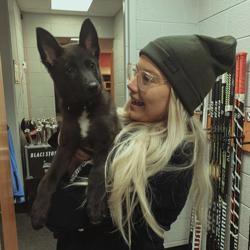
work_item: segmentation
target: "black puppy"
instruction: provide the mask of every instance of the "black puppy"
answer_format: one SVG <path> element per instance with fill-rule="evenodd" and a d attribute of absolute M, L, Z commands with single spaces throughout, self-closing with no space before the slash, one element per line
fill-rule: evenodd
<path fill-rule="evenodd" d="M 37 28 L 37 43 L 42 62 L 46 67 L 52 78 L 54 83 L 56 92 L 60 99 L 61 112 L 63 120 L 60 131 L 60 144 L 53 160 L 52 165 L 38 186 L 37 195 L 32 208 L 31 215 L 32 224 L 33 228 L 38 229 L 42 227 L 46 222 L 47 215 L 50 205 L 51 198 L 62 176 L 66 173 L 72 159 L 77 149 L 81 148 L 91 154 L 94 164 L 90 172 L 89 177 L 87 200 L 87 210 L 91 221 L 97 223 L 101 218 L 106 208 L 105 195 L 105 183 L 104 166 L 107 155 L 115 136 L 118 132 L 119 128 L 119 124 L 115 108 L 108 93 L 103 90 L 101 77 L 98 60 L 100 52 L 97 33 L 91 21 L 87 18 L 83 23 L 80 31 L 79 44 L 73 44 L 61 47 L 50 33 L 41 28 Z"/>

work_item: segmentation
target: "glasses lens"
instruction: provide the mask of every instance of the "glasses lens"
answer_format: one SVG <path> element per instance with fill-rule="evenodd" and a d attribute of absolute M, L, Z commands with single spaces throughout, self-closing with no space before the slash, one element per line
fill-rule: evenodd
<path fill-rule="evenodd" d="M 128 67 L 128 78 L 129 82 L 134 81 L 136 78 L 137 85 L 140 90 L 145 90 L 153 86 L 158 85 L 157 82 L 159 81 L 158 77 L 157 77 L 146 71 L 138 69 L 136 65 L 132 64 L 129 64 Z"/>
<path fill-rule="evenodd" d="M 147 88 L 144 83 L 143 79 L 143 75 L 141 74 L 144 73 L 140 71 L 139 73 L 138 71 L 137 78 L 137 85 L 140 90 L 145 90 Z"/>
<path fill-rule="evenodd" d="M 131 81 L 135 79 L 137 73 L 136 66 L 137 65 L 129 64 L 128 67 L 128 80 Z"/>
<path fill-rule="evenodd" d="M 142 71 L 142 81 L 143 85 L 147 87 L 147 86 L 149 87 L 154 81 L 154 76 L 149 73 L 145 71 Z"/>

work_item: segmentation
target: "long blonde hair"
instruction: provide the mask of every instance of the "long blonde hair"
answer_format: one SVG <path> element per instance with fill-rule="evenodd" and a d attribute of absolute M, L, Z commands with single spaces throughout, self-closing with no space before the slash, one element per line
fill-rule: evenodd
<path fill-rule="evenodd" d="M 109 194 L 108 203 L 112 219 L 129 246 L 131 245 L 131 237 L 133 226 L 133 212 L 138 205 L 142 212 L 143 217 L 151 229 L 159 236 L 163 237 L 164 230 L 155 219 L 150 207 L 150 202 L 148 193 L 150 189 L 148 182 L 149 177 L 153 176 L 160 171 L 172 171 L 173 168 L 168 167 L 168 163 L 175 150 L 184 142 L 192 142 L 194 146 L 193 158 L 188 166 L 177 169 L 181 170 L 193 167 L 193 178 L 190 190 L 195 202 L 198 217 L 205 223 L 207 215 L 208 203 L 212 193 L 209 175 L 208 154 L 206 135 L 197 119 L 189 116 L 178 99 L 175 96 L 171 89 L 168 111 L 168 120 L 156 123 L 146 123 L 130 121 L 125 107 L 120 113 L 121 121 L 125 125 L 115 139 L 114 146 L 109 155 L 106 164 L 106 187 Z"/>

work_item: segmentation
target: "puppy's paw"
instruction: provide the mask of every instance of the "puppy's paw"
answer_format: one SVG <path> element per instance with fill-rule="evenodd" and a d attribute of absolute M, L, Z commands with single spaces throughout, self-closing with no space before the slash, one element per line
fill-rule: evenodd
<path fill-rule="evenodd" d="M 108 212 L 107 206 L 105 201 L 104 201 L 105 199 L 100 200 L 93 198 L 94 199 L 89 199 L 87 205 L 87 212 L 91 223 L 94 224 L 100 224 L 103 220 L 103 219 L 107 217 L 108 213 L 107 210 Z"/>
<path fill-rule="evenodd" d="M 33 229 L 38 230 L 42 228 L 46 224 L 47 220 L 47 216 L 49 207 L 48 204 L 42 204 L 38 202 L 35 201 L 32 207 L 31 214 L 31 222 Z"/>

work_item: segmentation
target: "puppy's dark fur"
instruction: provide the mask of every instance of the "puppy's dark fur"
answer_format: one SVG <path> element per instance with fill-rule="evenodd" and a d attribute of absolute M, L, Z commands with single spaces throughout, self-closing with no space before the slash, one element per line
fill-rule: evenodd
<path fill-rule="evenodd" d="M 63 120 L 60 132 L 60 145 L 59 145 L 51 167 L 39 184 L 37 195 L 32 208 L 31 215 L 33 229 L 40 229 L 46 222 L 47 215 L 50 205 L 51 198 L 60 180 L 65 173 L 77 149 L 91 149 L 94 165 L 90 172 L 87 198 L 87 209 L 90 219 L 94 222 L 99 222 L 106 208 L 105 197 L 104 166 L 105 161 L 113 140 L 119 129 L 119 126 L 116 112 L 109 95 L 102 87 L 102 81 L 99 66 L 99 46 L 97 33 L 91 21 L 87 18 L 83 23 L 80 31 L 79 44 L 73 44 L 61 47 L 50 33 L 41 28 L 37 28 L 37 43 L 42 62 L 45 65 L 53 80 L 56 92 L 61 101 L 61 112 Z"/>

